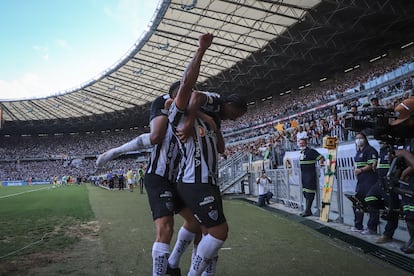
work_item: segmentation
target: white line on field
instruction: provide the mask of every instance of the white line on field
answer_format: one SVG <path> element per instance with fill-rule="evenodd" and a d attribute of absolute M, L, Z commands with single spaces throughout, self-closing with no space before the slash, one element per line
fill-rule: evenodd
<path fill-rule="evenodd" d="M 49 188 L 51 187 L 42 187 L 44 188 L 40 188 L 35 190 L 26 191 L 13 194 L 6 195 L 2 196 L 0 196 L 0 199 L 9 197 L 16 196 L 22 194 L 33 192 L 38 191 Z"/>

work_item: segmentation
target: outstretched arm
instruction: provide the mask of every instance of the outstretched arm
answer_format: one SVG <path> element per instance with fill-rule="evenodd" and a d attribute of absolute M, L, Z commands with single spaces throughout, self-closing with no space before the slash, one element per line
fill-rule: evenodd
<path fill-rule="evenodd" d="M 213 38 L 212 34 L 207 33 L 199 37 L 199 46 L 195 53 L 194 57 L 185 69 L 177 95 L 175 99 L 176 105 L 178 109 L 183 110 L 187 108 L 189 100 L 191 96 L 192 90 L 196 83 L 197 79 L 199 75 L 200 67 L 202 59 L 206 51 L 210 46 L 212 42 Z"/>

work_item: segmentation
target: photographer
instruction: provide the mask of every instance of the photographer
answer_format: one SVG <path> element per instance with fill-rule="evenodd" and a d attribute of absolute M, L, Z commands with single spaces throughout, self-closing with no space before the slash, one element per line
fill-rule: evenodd
<path fill-rule="evenodd" d="M 273 183 L 272 182 L 271 178 L 266 175 L 265 170 L 262 170 L 262 172 L 261 176 L 256 179 L 256 182 L 258 186 L 258 206 L 263 207 L 261 206 L 265 206 L 265 203 L 270 203 L 269 192 L 269 183 Z"/>
<path fill-rule="evenodd" d="M 412 137 L 414 130 L 414 99 L 407 99 L 396 106 L 395 111 L 399 114 L 397 119 L 390 123 L 398 137 L 407 138 Z M 410 239 L 401 247 L 401 251 L 408 254 L 414 253 L 414 198 L 403 194 L 402 197 L 402 207 L 405 218 Z M 400 149 L 396 151 L 396 156 L 401 157 L 405 160 L 407 167 L 401 174 L 400 180 L 406 181 L 410 190 L 413 190 L 414 184 L 414 159 L 412 143 L 407 143 L 404 149 Z"/>

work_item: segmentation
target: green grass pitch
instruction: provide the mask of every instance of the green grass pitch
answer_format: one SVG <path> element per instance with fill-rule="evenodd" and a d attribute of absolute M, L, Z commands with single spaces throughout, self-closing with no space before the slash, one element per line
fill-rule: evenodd
<path fill-rule="evenodd" d="M 0 274 L 19 275 L 151 275 L 151 250 L 154 239 L 154 228 L 146 196 L 136 191 L 109 191 L 90 185 L 83 184 L 52 189 L 51 186 L 13 187 L 0 187 Z M 229 236 L 219 254 L 217 275 L 359 275 L 409 275 L 395 267 L 363 253 L 342 243 L 333 240 L 303 225 L 240 200 L 224 200 L 225 213 L 230 227 Z M 187 273 L 190 262 L 191 250 L 187 250 L 182 259 L 181 264 L 183 275 Z M 176 215 L 175 226 L 175 234 L 182 223 L 182 219 Z"/>

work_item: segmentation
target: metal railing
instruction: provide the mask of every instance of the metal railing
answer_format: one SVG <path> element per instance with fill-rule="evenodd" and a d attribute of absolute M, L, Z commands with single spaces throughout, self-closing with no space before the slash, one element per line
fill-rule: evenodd
<path fill-rule="evenodd" d="M 334 183 L 329 216 L 329 220 L 339 223 L 351 226 L 354 224 L 354 215 L 351 201 L 345 195 L 344 193 L 353 192 L 357 181 L 354 172 L 354 167 L 349 160 L 343 159 L 338 165 L 336 176 Z M 305 202 L 302 193 L 300 169 L 296 168 L 271 169 L 266 170 L 266 174 L 273 180 L 269 187 L 269 191 L 273 193 L 272 202 L 283 204 L 287 208 L 296 209 L 298 212 L 304 210 Z M 248 171 L 242 169 L 250 167 L 245 163 L 247 157 L 243 155 L 235 160 L 227 162 L 225 167 L 220 168 L 221 177 L 219 178 L 221 190 L 223 194 L 232 194 L 237 193 L 252 197 L 258 196 L 258 188 L 255 180 L 261 175 L 260 171 Z M 321 197 L 323 181 L 323 172 L 320 172 L 321 176 L 320 187 L 314 202 L 312 210 L 313 214 L 317 216 L 321 207 Z M 408 237 L 406 226 L 404 221 L 400 221 L 399 226 L 394 235 L 396 239 L 406 241 Z M 383 232 L 386 222 L 381 219 L 378 231 L 379 233 Z M 368 218 L 368 213 L 364 218 L 364 225 L 366 225 Z"/>

